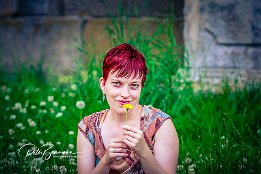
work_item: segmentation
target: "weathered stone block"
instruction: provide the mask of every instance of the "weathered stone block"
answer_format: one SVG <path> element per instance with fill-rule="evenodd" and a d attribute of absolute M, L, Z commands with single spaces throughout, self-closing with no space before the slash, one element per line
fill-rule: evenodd
<path fill-rule="evenodd" d="M 205 21 L 205 28 L 214 35 L 218 43 L 223 44 L 246 44 L 261 43 L 261 38 L 258 33 L 261 33 L 261 29 L 258 26 L 260 22 L 254 17 L 258 18 L 258 12 L 261 8 L 261 4 L 259 0 L 247 1 L 231 1 L 224 3 L 217 1 L 213 0 L 211 1 L 205 1 L 201 3 L 201 12 L 200 10 L 202 16 Z"/>
<path fill-rule="evenodd" d="M 36 0 L 38 1 L 32 0 L 23 0 L 19 1 L 18 11 L 18 15 L 26 16 L 39 15 L 60 15 L 62 12 L 63 8 L 62 4 L 62 0 Z"/>
<path fill-rule="evenodd" d="M 17 10 L 18 0 L 10 0 L 6 1 L 2 0 L 1 2 L 0 0 L 0 17 L 9 16 L 11 16 L 15 14 Z"/>
<path fill-rule="evenodd" d="M 28 18 L 8 19 L 0 21 L 0 51 L 1 55 L 0 64 L 2 68 L 8 71 L 14 71 L 21 67 L 21 65 L 28 66 L 32 65 L 36 67 L 40 64 L 41 60 L 43 60 L 44 69 L 50 71 L 58 72 L 71 71 L 76 66 L 78 54 L 77 48 L 80 36 L 80 20 L 76 18 L 52 18 Z"/>

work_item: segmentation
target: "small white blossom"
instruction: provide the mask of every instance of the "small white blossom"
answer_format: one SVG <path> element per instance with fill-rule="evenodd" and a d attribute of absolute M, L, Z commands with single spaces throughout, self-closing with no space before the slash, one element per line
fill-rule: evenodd
<path fill-rule="evenodd" d="M 79 109 L 83 109 L 85 106 L 85 102 L 83 101 L 77 101 L 76 103 L 76 107 Z"/>
<path fill-rule="evenodd" d="M 74 147 L 74 145 L 72 144 L 70 144 L 68 145 L 69 149 L 73 149 Z"/>
<path fill-rule="evenodd" d="M 62 117 L 63 115 L 63 113 L 62 112 L 58 112 L 56 115 L 57 119 L 58 117 Z"/>
<path fill-rule="evenodd" d="M 72 84 L 71 87 L 72 90 L 75 91 L 77 90 L 77 86 L 74 84 Z"/>
<path fill-rule="evenodd" d="M 30 121 L 29 124 L 30 127 L 32 127 L 36 126 L 36 123 L 34 121 Z"/>
<path fill-rule="evenodd" d="M 66 110 L 66 106 L 61 106 L 61 111 L 65 111 Z"/>
<path fill-rule="evenodd" d="M 36 135 L 40 135 L 41 133 L 41 131 L 36 131 Z"/>
<path fill-rule="evenodd" d="M 53 104 L 53 106 L 57 107 L 59 105 L 58 102 L 54 101 Z"/>
<path fill-rule="evenodd" d="M 46 102 L 45 101 L 41 101 L 40 104 L 40 106 L 46 106 Z"/>
<path fill-rule="evenodd" d="M 15 120 L 16 119 L 16 115 L 10 115 L 10 120 Z"/>
<path fill-rule="evenodd" d="M 20 128 L 24 126 L 23 125 L 22 123 L 18 123 L 17 122 L 16 127 Z"/>
<path fill-rule="evenodd" d="M 49 102 L 53 102 L 54 100 L 54 96 L 48 96 L 48 98 L 47 98 Z"/>
<path fill-rule="evenodd" d="M 12 135 L 16 132 L 12 129 L 9 129 L 8 131 L 9 135 Z"/>
<path fill-rule="evenodd" d="M 31 109 L 33 110 L 37 108 L 36 107 L 35 105 L 31 105 Z"/>
<path fill-rule="evenodd" d="M 44 143 L 45 142 L 41 139 L 40 138 L 39 143 L 43 145 Z"/>
<path fill-rule="evenodd" d="M 27 113 L 27 109 L 25 108 L 21 108 L 20 111 L 20 113 L 25 113 L 23 114 Z"/>
<path fill-rule="evenodd" d="M 56 142 L 57 145 L 61 145 L 61 142 Z"/>
<path fill-rule="evenodd" d="M 74 135 L 74 131 L 69 131 L 68 134 L 70 135 Z"/>
<path fill-rule="evenodd" d="M 17 110 L 22 108 L 22 107 L 21 103 L 17 102 L 18 103 L 15 103 L 14 109 L 18 109 Z"/>
<path fill-rule="evenodd" d="M 7 101 L 11 100 L 10 99 L 10 96 L 8 95 L 6 95 L 4 99 Z"/>

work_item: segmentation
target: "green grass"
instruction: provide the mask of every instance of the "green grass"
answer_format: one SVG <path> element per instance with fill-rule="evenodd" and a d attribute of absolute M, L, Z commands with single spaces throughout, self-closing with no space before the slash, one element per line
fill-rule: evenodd
<path fill-rule="evenodd" d="M 236 87 L 232 90 L 225 82 L 220 93 L 216 93 L 206 90 L 193 91 L 192 84 L 188 79 L 189 69 L 183 66 L 187 59 L 187 55 L 182 54 L 184 49 L 176 44 L 170 20 L 164 20 L 150 37 L 142 33 L 134 34 L 129 26 L 120 19 L 114 19 L 113 25 L 105 28 L 111 38 L 112 46 L 125 42 L 132 44 L 144 54 L 149 68 L 149 73 L 140 100 L 140 104 L 152 105 L 164 111 L 172 117 L 179 136 L 180 146 L 178 173 L 260 173 L 261 169 L 260 153 L 261 135 L 260 121 L 261 109 L 261 84 L 248 84 L 242 88 Z M 89 50 L 83 50 L 84 44 L 81 50 L 88 59 L 85 67 L 79 66 L 79 71 L 69 76 L 48 77 L 40 68 L 36 69 L 23 69 L 16 74 L 11 76 L 1 71 L 0 86 L 1 86 L 0 99 L 1 103 L 0 128 L 0 173 L 64 173 L 65 169 L 69 173 L 76 173 L 76 159 L 74 155 L 63 159 L 52 157 L 47 160 L 41 160 L 41 155 L 31 156 L 25 159 L 25 152 L 29 149 L 28 145 L 22 149 L 19 156 L 18 151 L 24 144 L 31 143 L 38 147 L 49 142 L 55 146 L 51 150 L 76 152 L 76 146 L 77 124 L 80 120 L 84 116 L 108 107 L 107 103 L 102 101 L 102 94 L 99 90 L 98 80 L 101 75 L 102 59 L 105 53 L 96 56 Z M 83 100 L 86 105 L 83 110 L 76 108 L 76 102 Z M 41 147 L 42 152 L 47 148 Z"/>

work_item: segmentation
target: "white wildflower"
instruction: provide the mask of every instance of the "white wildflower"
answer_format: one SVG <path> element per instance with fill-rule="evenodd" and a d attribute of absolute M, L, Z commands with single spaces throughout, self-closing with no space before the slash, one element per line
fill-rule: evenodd
<path fill-rule="evenodd" d="M 16 132 L 12 129 L 9 129 L 8 131 L 9 135 L 12 135 Z"/>
<path fill-rule="evenodd" d="M 48 98 L 47 98 L 49 102 L 53 102 L 54 100 L 54 96 L 48 96 Z"/>
<path fill-rule="evenodd" d="M 45 142 L 41 139 L 40 138 L 39 143 L 43 145 L 44 143 Z"/>
<path fill-rule="evenodd" d="M 65 111 L 66 110 L 66 106 L 61 106 L 61 111 Z"/>
<path fill-rule="evenodd" d="M 41 101 L 40 104 L 40 106 L 46 106 L 46 102 L 45 101 Z"/>
<path fill-rule="evenodd" d="M 77 101 L 76 103 L 76 107 L 79 109 L 83 109 L 85 106 L 85 102 L 83 101 Z"/>
<path fill-rule="evenodd" d="M 10 115 L 10 120 L 15 120 L 16 119 L 16 115 Z"/>
<path fill-rule="evenodd" d="M 69 131 L 68 134 L 70 135 L 74 135 L 74 131 Z"/>
<path fill-rule="evenodd" d="M 16 127 L 20 128 L 24 125 L 22 123 L 18 123 L 17 122 Z"/>
<path fill-rule="evenodd" d="M 72 90 L 75 91 L 77 90 L 77 86 L 74 84 L 72 84 L 71 87 Z"/>
<path fill-rule="evenodd" d="M 53 106 L 57 107 L 59 105 L 58 102 L 54 101 L 53 104 Z"/>
<path fill-rule="evenodd" d="M 65 97 L 65 93 L 62 93 L 61 96 L 63 99 Z"/>
<path fill-rule="evenodd" d="M 56 118 L 64 116 L 63 115 L 63 113 L 62 112 L 58 112 L 56 115 Z"/>
<path fill-rule="evenodd" d="M 17 110 L 22 108 L 22 107 L 21 103 L 17 102 L 18 103 L 15 103 L 14 109 L 18 109 Z"/>
<path fill-rule="evenodd" d="M 30 127 L 32 127 L 36 126 L 36 123 L 34 121 L 30 121 L 29 124 Z"/>
<path fill-rule="evenodd" d="M 8 95 L 6 95 L 4 99 L 7 101 L 11 100 L 10 99 L 10 96 Z"/>
<path fill-rule="evenodd" d="M 35 105 L 31 105 L 31 109 L 33 110 L 37 108 L 36 107 Z"/>
<path fill-rule="evenodd" d="M 57 145 L 61 145 L 61 142 L 56 142 Z"/>
<path fill-rule="evenodd" d="M 21 108 L 20 111 L 20 113 L 25 113 L 23 114 L 27 113 L 27 109 L 25 108 Z"/>
<path fill-rule="evenodd" d="M 41 133 L 41 131 L 36 131 L 36 135 L 40 135 Z"/>
<path fill-rule="evenodd" d="M 74 145 L 72 144 L 70 144 L 68 145 L 69 149 L 73 149 L 74 147 Z"/>

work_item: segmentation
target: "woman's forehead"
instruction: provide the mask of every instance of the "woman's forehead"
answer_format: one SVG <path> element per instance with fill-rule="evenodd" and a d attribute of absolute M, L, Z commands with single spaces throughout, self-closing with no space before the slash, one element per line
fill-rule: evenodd
<path fill-rule="evenodd" d="M 134 73 L 130 76 L 128 76 L 124 77 L 126 76 L 120 77 L 118 75 L 118 71 L 114 72 L 111 71 L 108 76 L 109 79 L 122 80 L 128 80 L 141 82 L 142 81 L 142 77 L 139 77 L 139 75 L 136 75 L 136 78 Z"/>

